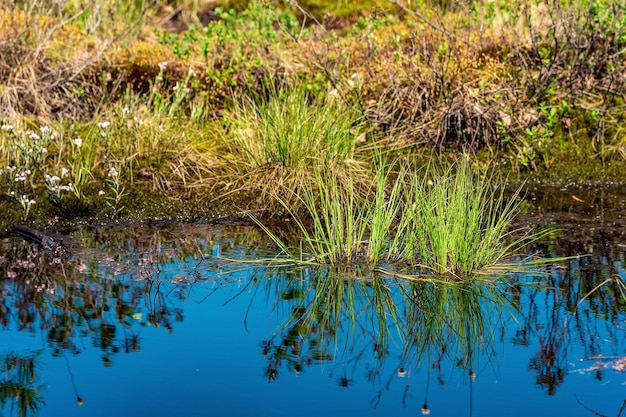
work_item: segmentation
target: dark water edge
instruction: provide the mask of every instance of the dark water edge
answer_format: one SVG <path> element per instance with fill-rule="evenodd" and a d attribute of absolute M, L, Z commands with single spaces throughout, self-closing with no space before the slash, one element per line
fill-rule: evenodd
<path fill-rule="evenodd" d="M 254 225 L 235 219 L 183 223 L 163 222 L 76 226 L 50 232 L 73 252 L 66 263 L 10 234 L 0 240 L 2 287 L 0 346 L 0 400 L 3 415 L 264 415 L 400 415 L 430 412 L 434 415 L 588 415 L 591 410 L 599 415 L 616 416 L 626 397 L 626 303 L 619 284 L 625 282 L 623 223 L 626 195 L 623 187 L 584 188 L 567 186 L 529 189 L 515 228 L 553 227 L 555 232 L 528 251 L 546 256 L 585 255 L 530 273 L 513 274 L 503 281 L 459 287 L 415 283 L 352 271 L 333 271 L 308 268 L 271 268 L 253 261 L 273 255 L 276 249 Z M 28 405 L 18 405 L 31 394 Z"/>

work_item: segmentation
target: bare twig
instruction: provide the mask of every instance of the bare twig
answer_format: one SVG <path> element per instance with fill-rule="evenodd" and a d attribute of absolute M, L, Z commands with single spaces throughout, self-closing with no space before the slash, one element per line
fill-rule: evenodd
<path fill-rule="evenodd" d="M 457 36 L 443 27 L 437 25 L 428 20 L 424 15 L 419 12 L 415 10 L 411 10 L 402 4 L 397 0 L 388 0 L 393 4 L 399 7 L 405 12 L 414 16 L 418 18 L 428 25 L 434 29 L 443 33 L 450 38 L 451 38 L 466 44 L 470 44 L 468 41 Z"/>

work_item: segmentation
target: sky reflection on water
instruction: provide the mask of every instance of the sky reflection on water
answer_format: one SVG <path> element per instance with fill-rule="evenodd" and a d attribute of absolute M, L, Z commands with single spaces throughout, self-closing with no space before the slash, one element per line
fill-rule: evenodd
<path fill-rule="evenodd" d="M 237 225 L 164 225 L 154 228 L 137 226 L 117 229 L 79 230 L 64 238 L 74 253 L 71 263 L 53 264 L 50 256 L 17 239 L 5 239 L 0 247 L 2 282 L 0 368 L 4 377 L 0 385 L 3 415 L 92 416 L 322 415 L 412 415 L 426 413 L 449 416 L 468 415 L 590 415 L 589 409 L 605 416 L 617 416 L 625 399 L 626 372 L 620 360 L 626 357 L 624 300 L 614 282 L 606 282 L 585 298 L 590 291 L 610 277 L 623 276 L 619 259 L 581 258 L 547 270 L 543 277 L 516 275 L 510 284 L 449 287 L 364 276 L 348 279 L 336 271 L 294 268 L 275 269 L 229 260 L 267 257 L 272 245 L 253 227 Z M 24 386 L 41 395 L 39 412 L 18 407 L 17 397 L 24 400 Z M 26 372 L 34 362 L 32 379 Z"/>

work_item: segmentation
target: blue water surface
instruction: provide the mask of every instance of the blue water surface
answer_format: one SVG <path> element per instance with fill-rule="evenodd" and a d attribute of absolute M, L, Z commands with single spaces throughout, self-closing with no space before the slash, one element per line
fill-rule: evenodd
<path fill-rule="evenodd" d="M 571 260 L 540 275 L 516 275 L 510 279 L 518 285 L 481 283 L 494 289 L 475 296 L 482 302 L 484 333 L 465 337 L 453 326 L 437 328 L 440 341 L 428 342 L 426 332 L 416 332 L 416 340 L 407 341 L 406 328 L 414 325 L 402 290 L 407 284 L 389 277 L 359 277 L 351 279 L 325 272 L 316 280 L 318 271 L 277 269 L 249 261 L 272 256 L 270 243 L 257 236 L 254 227 L 223 227 L 211 225 L 169 225 L 166 231 L 141 229 L 140 239 L 125 230 L 111 229 L 107 237 L 96 239 L 87 231 L 74 232 L 68 241 L 75 254 L 67 266 L 50 263 L 43 269 L 20 267 L 14 259 L 37 250 L 13 239 L 4 240 L 3 271 L 7 276 L 3 283 L 4 324 L 0 333 L 0 356 L 36 357 L 34 385 L 44 400 L 37 410 L 20 408 L 7 383 L 19 379 L 16 368 L 3 364 L 2 415 L 77 416 L 318 416 L 322 415 L 389 416 L 428 414 L 445 416 L 618 415 L 626 397 L 626 351 L 624 303 L 612 280 L 624 279 L 621 269 L 595 267 L 588 273 L 592 260 Z M 390 298 L 398 307 L 398 317 L 373 313 L 377 291 L 372 289 L 371 280 L 383 280 Z M 341 290 L 328 290 L 329 298 L 341 300 L 339 309 L 318 301 L 323 279 L 342 280 Z M 74 305 L 84 305 L 87 298 L 104 309 L 102 317 L 89 321 L 86 313 L 77 313 Z M 20 300 L 27 293 L 31 299 L 29 311 L 36 317 L 28 326 L 22 325 Z M 301 308 L 313 327 L 289 334 L 298 320 L 294 310 Z M 44 318 L 64 310 L 73 323 L 52 325 Z M 71 336 L 54 343 L 49 340 L 51 328 L 64 328 Z M 114 326 L 115 333 L 103 347 L 102 325 Z M 442 314 L 463 316 L 451 301 Z M 505 295 L 507 306 L 494 302 L 490 291 Z M 424 295 L 450 291 L 431 284 Z M 337 319 L 334 324 L 322 323 L 330 310 Z M 49 261 L 47 254 L 37 252 L 35 261 Z M 388 325 L 388 332 L 380 332 L 381 321 Z M 585 299 L 592 288 L 608 280 Z M 311 337 L 309 333 L 328 335 L 320 338 Z"/>

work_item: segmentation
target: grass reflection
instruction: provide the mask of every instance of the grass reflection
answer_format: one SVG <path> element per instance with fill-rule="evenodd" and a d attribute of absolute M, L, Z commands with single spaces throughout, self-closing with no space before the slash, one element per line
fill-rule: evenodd
<path fill-rule="evenodd" d="M 274 334 L 262 344 L 263 355 L 268 361 L 265 374 L 270 382 L 278 378 L 283 363 L 290 372 L 301 373 L 308 367 L 323 362 L 329 362 L 336 366 L 362 361 L 370 365 L 370 378 L 384 378 L 383 369 L 393 368 L 392 374 L 402 376 L 412 367 L 417 369 L 422 361 L 432 358 L 447 359 L 471 373 L 474 359 L 478 355 L 492 356 L 494 352 L 494 332 L 502 314 L 513 314 L 513 306 L 504 290 L 507 286 L 494 283 L 486 284 L 478 281 L 445 285 L 396 279 L 366 271 L 309 267 L 295 269 L 280 275 L 272 274 L 272 280 L 261 280 L 255 285 L 264 285 L 269 297 L 278 300 L 274 311 L 281 316 L 281 324 Z M 348 386 L 349 378 L 340 377 L 337 381 L 341 386 Z"/>
<path fill-rule="evenodd" d="M 458 364 L 471 367 L 473 357 L 477 352 L 494 356 L 494 333 L 504 313 L 509 317 L 514 314 L 514 307 L 503 291 L 507 284 L 485 284 L 481 282 L 474 282 L 463 285 L 437 285 L 428 283 L 410 282 L 403 286 L 404 298 L 407 313 L 404 354 L 413 354 L 416 362 L 421 360 L 424 355 L 431 355 L 440 352 L 446 354 Z"/>
<path fill-rule="evenodd" d="M 39 378 L 37 372 L 39 366 L 38 359 L 42 352 L 24 353 L 6 352 L 8 353 L 0 353 L 0 372 L 3 376 L 3 379 L 0 383 L 0 409 L 4 409 L 7 404 L 11 404 L 11 412 L 16 408 L 17 416 L 21 417 L 32 416 L 36 415 L 45 404 L 41 394 L 42 386 L 36 384 Z"/>
<path fill-rule="evenodd" d="M 268 371 L 266 375 L 270 381 L 277 378 L 279 365 L 285 361 L 289 370 L 299 373 L 312 364 L 333 360 L 351 352 L 358 356 L 369 350 L 379 357 L 384 356 L 391 335 L 396 328 L 390 325 L 399 322 L 400 311 L 395 301 L 390 281 L 375 277 L 359 275 L 358 271 L 348 276 L 345 271 L 326 268 L 315 269 L 297 268 L 277 277 L 273 275 L 271 282 L 263 279 L 256 284 L 264 286 L 270 297 L 276 296 L 277 312 L 287 311 L 281 318 L 283 322 L 270 339 L 263 342 L 263 355 L 268 358 Z"/>

